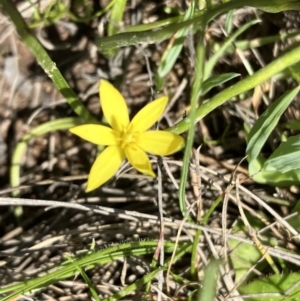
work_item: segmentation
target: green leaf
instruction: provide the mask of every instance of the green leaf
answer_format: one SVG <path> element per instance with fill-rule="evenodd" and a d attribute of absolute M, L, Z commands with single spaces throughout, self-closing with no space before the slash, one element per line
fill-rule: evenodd
<path fill-rule="evenodd" d="M 125 10 L 127 0 L 113 0 L 114 4 L 111 10 L 111 14 L 109 19 L 107 32 L 109 37 L 116 35 L 120 30 L 120 22 L 122 21 L 124 12 Z M 117 54 L 117 49 L 108 49 L 103 52 L 107 57 L 113 57 Z"/>
<path fill-rule="evenodd" d="M 249 166 L 249 173 L 252 177 L 255 182 L 263 184 L 268 184 L 270 185 L 284 187 L 292 185 L 297 184 L 300 182 L 300 176 L 299 172 L 292 170 L 286 173 L 282 173 L 276 170 L 268 171 L 267 172 L 264 168 L 264 164 L 267 160 L 260 156 L 250 162 Z"/>
<path fill-rule="evenodd" d="M 244 243 L 240 243 L 239 241 L 233 239 L 229 239 L 229 244 L 230 248 L 232 251 L 230 255 L 231 262 L 235 272 L 235 283 L 239 283 L 238 282 L 249 270 L 252 266 L 253 266 L 261 259 L 262 255 L 257 246 Z M 250 273 L 247 278 L 253 276 L 253 273 Z M 266 265 L 265 261 L 264 263 L 263 261 L 264 266 Z"/>
<path fill-rule="evenodd" d="M 296 230 L 299 232 L 300 230 L 300 200 L 298 200 L 296 204 L 292 210 L 291 213 L 295 213 L 297 214 L 288 219 L 289 224 Z M 295 240 L 298 244 L 300 243 L 300 239 L 299 238 L 295 238 Z"/>
<path fill-rule="evenodd" d="M 298 285 L 292 288 L 292 286 L 296 284 L 300 279 L 300 273 L 291 273 L 287 274 L 279 274 L 259 279 L 244 286 L 239 288 L 239 292 L 242 294 L 263 294 L 265 295 L 248 298 L 247 297 L 247 301 L 295 301 L 300 300 L 300 286 Z M 286 295 L 285 292 L 291 288 L 293 289 Z M 270 294 L 270 296 L 266 296 L 266 294 Z"/>
<path fill-rule="evenodd" d="M 197 108 L 195 122 L 197 122 L 218 107 L 231 100 L 236 96 L 252 89 L 261 84 L 267 80 L 281 72 L 285 69 L 294 64 L 300 61 L 300 57 L 299 54 L 300 50 L 300 46 L 280 56 L 263 68 L 257 71 L 252 75 L 242 80 L 223 90 L 209 100 L 204 102 Z M 193 125 L 192 121 L 189 115 L 183 119 L 175 125 L 167 129 L 173 133 L 180 134 L 188 130 L 190 126 L 194 126 Z M 256 169 L 257 172 L 260 169 Z"/>
<path fill-rule="evenodd" d="M 114 0 L 114 4 L 112 8 L 109 22 L 108 27 L 108 36 L 111 36 L 119 32 L 119 28 L 118 27 L 123 17 L 124 12 L 127 0 Z"/>
<path fill-rule="evenodd" d="M 236 77 L 240 76 L 240 74 L 236 73 L 226 73 L 224 74 L 223 74 L 212 76 L 206 80 L 202 83 L 201 89 L 199 93 L 199 96 L 204 95 L 213 88 L 222 84 Z"/>
<path fill-rule="evenodd" d="M 248 143 L 246 153 L 248 155 L 248 159 L 250 163 L 257 158 L 264 144 L 272 131 L 276 126 L 281 116 L 286 109 L 299 91 L 300 87 L 297 87 L 287 92 L 280 97 L 261 115 L 252 128 L 248 136 Z"/>
<path fill-rule="evenodd" d="M 135 31 L 131 32 L 127 31 L 119 34 L 107 37 L 103 37 L 96 39 L 95 43 L 101 53 L 108 51 L 111 49 L 123 47 L 131 45 L 136 45 L 144 42 L 149 43 L 153 43 L 170 38 L 176 31 L 185 27 L 188 27 L 193 24 L 197 30 L 219 15 L 227 12 L 233 9 L 237 9 L 241 7 L 250 6 L 271 11 L 278 11 L 289 10 L 300 6 L 297 0 L 281 1 L 283 0 L 238 0 L 236 1 L 230 1 L 219 4 L 221 5 L 216 5 L 209 9 L 203 10 L 196 14 L 194 18 L 186 21 L 178 22 L 182 18 L 168 18 L 175 22 L 174 24 L 170 24 L 164 20 L 155 24 L 161 24 L 159 25 L 169 24 L 162 28 L 159 29 L 155 27 L 156 30 L 146 30 L 140 31 L 141 28 L 153 28 L 153 25 L 134 27 Z M 5 1 L 6 2 L 9 0 L 0 0 L 0 4 Z"/>
<path fill-rule="evenodd" d="M 183 47 L 184 40 L 188 33 L 189 29 L 189 27 L 184 27 L 186 28 L 181 29 L 176 32 L 174 36 L 175 40 L 170 48 L 167 48 L 164 53 L 161 61 L 159 65 L 157 70 L 156 83 L 157 90 L 161 90 L 163 85 L 164 77 L 170 72 L 174 65 Z M 194 16 L 195 1 L 192 1 L 190 6 L 185 15 L 183 21 L 184 21 L 188 20 Z"/>
<path fill-rule="evenodd" d="M 243 280 L 248 280 L 256 276 L 255 272 L 248 273 L 250 268 L 256 265 L 256 270 L 257 268 L 262 273 L 267 265 L 267 260 L 261 260 L 262 257 L 262 253 L 256 245 L 252 245 L 240 242 L 235 239 L 229 239 L 228 241 L 231 251 L 229 254 L 231 262 L 235 272 L 235 283 L 238 283 L 247 273 L 247 278 Z M 245 214 L 249 223 L 255 232 L 261 230 L 265 224 L 260 220 L 245 212 Z M 248 235 L 248 230 L 243 221 L 241 219 L 233 228 L 234 233 L 244 233 L 244 235 Z M 278 244 L 277 240 L 268 236 L 264 238 L 264 243 L 274 246 Z M 262 211 L 256 213 L 266 220 L 268 219 Z"/>
<path fill-rule="evenodd" d="M 300 135 L 296 135 L 288 138 L 287 141 L 282 142 L 280 145 L 273 153 L 265 163 L 263 167 L 265 171 L 272 171 L 277 170 L 282 173 L 286 173 L 292 170 L 294 170 L 300 173 Z"/>
<path fill-rule="evenodd" d="M 288 172 L 283 172 L 275 168 L 267 167 L 269 163 L 266 159 L 262 158 L 259 154 L 264 144 L 268 138 L 271 132 L 276 126 L 282 114 L 297 94 L 300 88 L 297 87 L 287 92 L 275 101 L 260 117 L 250 131 L 248 138 L 248 144 L 246 152 L 248 156 L 249 164 L 249 173 L 257 183 L 267 183 L 271 185 L 282 186 L 287 186 L 298 183 L 300 180 L 300 170 L 287 168 Z M 275 153 L 275 155 L 272 154 L 270 158 L 277 157 L 279 153 Z M 278 163 L 278 158 L 274 161 Z"/>

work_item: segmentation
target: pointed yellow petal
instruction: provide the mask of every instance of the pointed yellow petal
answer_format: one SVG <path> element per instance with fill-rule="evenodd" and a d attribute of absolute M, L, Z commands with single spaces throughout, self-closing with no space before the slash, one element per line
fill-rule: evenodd
<path fill-rule="evenodd" d="M 116 131 L 120 132 L 123 128 L 128 126 L 129 122 L 128 108 L 125 101 L 123 97 L 117 89 L 111 84 L 108 81 L 101 79 L 100 83 L 99 88 L 100 101 L 104 115 L 107 121 L 112 128 Z"/>
<path fill-rule="evenodd" d="M 154 177 L 156 176 L 152 169 L 149 159 L 145 152 L 138 147 L 134 145 L 130 145 L 126 147 L 125 147 L 124 151 L 128 160 L 134 168 L 141 172 L 141 173 Z"/>
<path fill-rule="evenodd" d="M 181 136 L 174 134 L 170 132 L 162 131 L 146 131 L 146 132 L 139 134 L 137 144 L 141 149 L 147 152 L 157 155 L 166 156 L 174 153 L 180 150 L 184 145 L 184 140 Z"/>
<path fill-rule="evenodd" d="M 119 142 L 118 138 L 120 137 L 119 133 L 108 127 L 100 125 L 92 124 L 84 124 L 86 125 L 82 125 L 74 127 L 70 129 L 70 132 L 82 138 L 83 139 L 95 144 L 100 145 L 115 145 Z"/>
<path fill-rule="evenodd" d="M 99 187 L 106 182 L 115 174 L 122 163 L 125 157 L 125 155 L 121 148 L 117 146 L 109 146 L 98 156 L 93 164 L 89 174 L 87 187 L 85 192 L 89 192 Z"/>
<path fill-rule="evenodd" d="M 131 122 L 129 127 L 129 131 L 135 132 L 139 132 L 140 133 L 145 131 L 151 127 L 160 118 L 164 111 L 168 101 L 168 98 L 165 96 L 151 102 L 141 109 L 134 117 Z"/>

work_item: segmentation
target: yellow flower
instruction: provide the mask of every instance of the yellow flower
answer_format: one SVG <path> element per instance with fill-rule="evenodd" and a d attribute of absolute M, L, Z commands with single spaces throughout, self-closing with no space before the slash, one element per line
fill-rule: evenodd
<path fill-rule="evenodd" d="M 180 150 L 184 146 L 184 141 L 182 137 L 173 133 L 164 131 L 147 131 L 160 118 L 163 113 L 168 101 L 168 97 L 162 97 L 155 100 L 148 104 L 137 113 L 131 121 L 129 119 L 128 109 L 125 101 L 122 95 L 107 81 L 101 79 L 99 88 L 100 100 L 104 116 L 111 127 L 95 124 L 87 124 L 74 127 L 70 129 L 72 133 L 94 144 L 107 146 L 96 159 L 92 166 L 89 174 L 86 192 L 92 191 L 100 186 L 111 178 L 115 174 L 125 158 L 127 158 L 131 165 L 140 172 L 150 176 L 155 177 L 148 157 L 146 151 L 155 155 L 166 156 L 172 154 Z"/>

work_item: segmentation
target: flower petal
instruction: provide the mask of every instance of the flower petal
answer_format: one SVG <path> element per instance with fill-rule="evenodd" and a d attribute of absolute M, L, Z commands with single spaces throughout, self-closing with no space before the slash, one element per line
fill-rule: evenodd
<path fill-rule="evenodd" d="M 145 131 L 148 129 L 160 118 L 164 111 L 168 101 L 168 97 L 164 96 L 155 100 L 148 104 L 139 111 L 134 117 L 131 122 L 129 126 L 129 131 L 135 132 L 139 132 L 140 133 Z"/>
<path fill-rule="evenodd" d="M 133 167 L 142 173 L 150 176 L 154 177 L 156 176 L 152 169 L 149 159 L 145 152 L 135 145 L 128 145 L 124 150 L 127 158 Z"/>
<path fill-rule="evenodd" d="M 89 192 L 97 188 L 107 181 L 116 173 L 118 169 L 121 165 L 125 157 L 125 155 L 123 151 L 120 147 L 116 146 L 109 146 L 104 149 L 100 155 L 98 156 L 93 164 L 89 174 L 87 187 L 85 192 Z"/>
<path fill-rule="evenodd" d="M 139 134 L 137 144 L 141 149 L 147 152 L 157 155 L 166 156 L 174 153 L 180 150 L 184 145 L 184 140 L 181 136 L 174 134 L 170 132 L 162 131 L 146 131 L 146 132 Z"/>
<path fill-rule="evenodd" d="M 108 81 L 101 79 L 99 87 L 100 102 L 103 110 L 104 116 L 111 127 L 115 130 L 119 132 L 125 127 L 127 127 L 129 123 L 129 119 L 128 110 L 126 103 L 123 97 L 117 89 L 111 84 Z"/>
<path fill-rule="evenodd" d="M 119 142 L 118 138 L 120 137 L 119 133 L 108 127 L 100 125 L 92 124 L 84 124 L 86 125 L 82 125 L 74 127 L 70 129 L 70 132 L 82 138 L 83 139 L 95 144 L 100 145 L 115 145 Z"/>

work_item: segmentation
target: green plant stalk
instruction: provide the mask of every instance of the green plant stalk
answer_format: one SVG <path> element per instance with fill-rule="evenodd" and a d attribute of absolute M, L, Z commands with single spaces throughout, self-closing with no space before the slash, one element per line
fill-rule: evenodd
<path fill-rule="evenodd" d="M 200 29 L 199 34 L 199 41 L 197 45 L 196 54 L 196 65 L 195 76 L 192 88 L 191 101 L 191 110 L 190 117 L 192 121 L 192 124 L 194 124 L 193 119 L 195 122 L 196 116 L 196 109 L 198 105 L 198 97 L 204 77 L 205 52 L 204 39 L 204 29 Z M 181 175 L 179 190 L 179 198 L 180 208 L 183 216 L 186 216 L 187 212 L 185 192 L 188 175 L 189 168 L 190 164 L 190 156 L 194 140 L 194 128 L 192 125 L 189 129 L 184 153 L 183 164 Z M 195 253 L 195 245 L 199 246 L 198 245 L 198 241 L 199 237 L 195 237 L 193 244 L 193 251 L 191 258 L 191 272 L 192 278 L 195 278 L 197 273 L 195 264 L 197 253 L 197 247 Z M 191 218 L 188 218 L 189 221 L 192 221 Z"/>
<path fill-rule="evenodd" d="M 251 89 L 252 89 L 268 80 L 285 69 L 291 66 L 300 61 L 300 46 L 299 46 L 279 57 L 265 67 L 228 88 L 225 89 L 209 100 L 199 106 L 196 111 L 196 117 L 195 122 L 197 122 L 215 109 L 223 104 L 227 101 L 234 97 Z M 191 117 L 189 114 L 188 116 L 167 130 L 177 134 L 180 134 L 188 130 L 193 122 L 191 122 Z"/>
<path fill-rule="evenodd" d="M 127 0 L 114 0 L 114 4 L 111 10 L 110 18 L 108 26 L 108 36 L 111 36 L 117 33 L 119 30 L 118 26 L 121 21 L 123 17 L 124 12 Z"/>
<path fill-rule="evenodd" d="M 157 264 L 157 260 L 153 257 L 155 256 L 153 256 L 150 266 L 150 271 L 152 271 L 156 268 Z M 149 293 L 151 288 L 151 281 L 150 281 L 146 284 L 145 291 L 147 293 Z"/>
<path fill-rule="evenodd" d="M 198 257 L 197 259 L 198 254 L 197 249 L 200 239 L 201 235 L 202 235 L 202 231 L 201 229 L 197 229 L 194 238 L 192 251 L 191 262 L 191 277 L 196 281 L 198 281 L 198 276 L 196 268 L 198 261 Z M 206 213 L 203 217 L 200 223 L 202 225 L 206 225 L 207 222 L 210 216 L 214 211 L 215 209 L 222 200 L 222 195 L 220 195 L 214 202 L 213 204 Z"/>
<path fill-rule="evenodd" d="M 300 34 L 300 30 L 295 30 L 297 31 L 289 32 L 290 33 L 285 32 L 275 35 L 264 37 L 257 38 L 250 40 L 240 40 L 235 42 L 236 47 L 240 49 L 241 50 L 246 50 L 252 48 L 256 48 L 273 43 L 277 42 L 281 42 L 285 41 L 290 38 L 294 37 Z"/>
<path fill-rule="evenodd" d="M 210 216 L 215 210 L 216 208 L 220 203 L 223 199 L 223 196 L 221 195 L 217 197 L 217 198 L 209 209 L 205 214 L 202 219 L 200 224 L 204 226 L 207 222 Z"/>
<path fill-rule="evenodd" d="M 26 23 L 21 15 L 14 5 L 12 1 L 6 0 L 0 0 L 0 5 L 6 14 L 7 13 L 14 24 L 19 35 L 24 43 L 33 54 L 43 69 L 52 81 L 55 86 L 66 99 L 68 103 L 76 114 L 84 120 L 94 120 L 94 118 L 85 107 L 74 92 L 70 87 L 56 66 L 55 62 L 53 62 L 46 51 L 37 39 L 33 35 L 29 29 Z"/>
<path fill-rule="evenodd" d="M 196 111 L 198 104 L 198 99 L 199 91 L 201 90 L 204 77 L 205 67 L 204 69 L 205 57 L 204 34 L 204 30 L 200 30 L 199 35 L 199 41 L 197 45 L 196 54 L 196 64 L 195 77 L 192 89 L 191 109 L 190 118 L 195 121 L 196 117 Z M 189 129 L 188 134 L 185 151 L 184 150 L 183 165 L 181 176 L 179 190 L 180 196 L 180 200 L 185 202 L 185 191 L 188 173 L 190 165 L 190 156 L 192 149 L 194 138 L 195 131 L 192 125 Z M 197 272 L 196 265 L 198 254 L 197 247 L 199 242 L 201 231 L 197 230 L 196 233 L 195 238 L 193 242 L 193 246 L 191 260 L 191 275 L 192 279 L 197 279 Z M 185 214 L 182 216 L 185 216 L 186 212 L 182 212 Z M 193 124 L 196 122 L 191 122 Z"/>
<path fill-rule="evenodd" d="M 201 233 L 202 235 L 202 230 L 198 229 L 197 229 L 194 237 L 193 244 L 191 259 L 191 263 L 190 265 L 191 269 L 190 273 L 191 275 L 191 279 L 195 280 L 193 281 L 198 281 L 198 270 L 197 270 L 199 259 L 198 249 L 197 248 L 199 244 Z"/>
<path fill-rule="evenodd" d="M 199 41 L 197 46 L 196 55 L 196 65 L 195 76 L 192 88 L 191 101 L 191 107 L 190 118 L 193 125 L 196 118 L 196 109 L 198 105 L 198 97 L 201 87 L 203 80 L 204 71 L 205 55 L 205 51 L 203 42 L 204 38 L 204 31 L 200 29 L 199 34 Z M 179 203 L 183 218 L 187 213 L 186 201 L 185 196 L 185 192 L 188 174 L 189 168 L 190 156 L 192 148 L 194 137 L 194 127 L 190 127 L 188 133 L 184 154 L 183 163 L 181 174 L 179 190 Z M 187 220 L 192 221 L 189 216 Z"/>
<path fill-rule="evenodd" d="M 249 6 L 255 7 L 272 13 L 283 11 L 285 10 L 300 9 L 300 4 L 298 0 L 289 0 L 285 1 L 279 0 L 232 0 L 199 12 L 199 15 L 192 19 L 182 22 L 165 26 L 166 27 L 152 31 L 150 30 L 144 31 L 126 32 L 114 35 L 110 37 L 105 37 L 99 38 L 96 42 L 99 52 L 106 52 L 112 49 L 144 43 L 155 43 L 169 38 L 177 31 L 185 27 L 189 27 L 190 25 L 194 25 L 196 29 L 206 25 L 211 20 L 221 14 L 240 7 Z"/>

